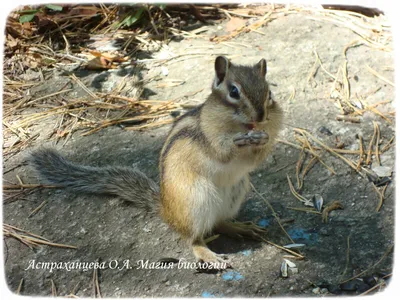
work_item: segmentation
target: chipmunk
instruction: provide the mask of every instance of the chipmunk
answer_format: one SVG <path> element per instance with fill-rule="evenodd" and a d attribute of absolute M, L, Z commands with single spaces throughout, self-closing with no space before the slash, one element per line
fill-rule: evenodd
<path fill-rule="evenodd" d="M 267 71 L 266 59 L 262 59 L 253 66 L 235 65 L 224 56 L 218 56 L 215 61 L 215 78 L 212 85 L 211 93 L 203 104 L 181 116 L 175 122 L 161 150 L 159 163 L 160 179 L 159 186 L 140 171 L 125 167 L 97 167 L 79 166 L 68 161 L 55 151 L 50 149 L 41 149 L 34 151 L 31 155 L 32 164 L 39 174 L 47 183 L 67 188 L 76 192 L 117 195 L 121 199 L 134 202 L 137 206 L 159 214 L 168 225 L 190 243 L 197 261 L 204 263 L 219 263 L 220 267 L 229 265 L 223 256 L 215 253 L 207 247 L 204 238 L 213 231 L 238 237 L 246 236 L 257 238 L 265 230 L 253 224 L 230 222 L 236 216 L 250 188 L 249 174 L 259 166 L 271 151 L 276 137 L 282 124 L 282 111 L 275 101 L 271 100 L 269 87 L 265 78 Z"/>

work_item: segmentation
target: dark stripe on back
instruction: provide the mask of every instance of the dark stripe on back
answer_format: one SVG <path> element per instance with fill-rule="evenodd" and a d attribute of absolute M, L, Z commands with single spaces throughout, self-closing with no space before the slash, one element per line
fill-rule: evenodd
<path fill-rule="evenodd" d="M 208 143 L 207 139 L 203 133 L 200 129 L 199 124 L 200 118 L 200 114 L 203 104 L 202 104 L 187 112 L 183 115 L 177 120 L 175 122 L 171 130 L 173 130 L 178 123 L 183 119 L 188 117 L 192 117 L 193 121 L 192 126 L 186 126 L 182 128 L 170 137 L 164 150 L 161 154 L 160 158 L 162 173 L 164 172 L 164 167 L 163 169 L 164 162 L 169 152 L 176 141 L 181 140 L 186 138 L 190 138 L 191 140 L 200 144 L 207 145 Z M 163 174 L 160 175 L 163 176 Z"/>
<path fill-rule="evenodd" d="M 179 121 L 187 117 L 198 117 L 200 114 L 200 112 L 204 104 L 202 104 L 194 108 L 189 111 L 186 112 L 186 113 L 179 117 L 175 121 L 171 130 L 174 128 Z"/>
<path fill-rule="evenodd" d="M 184 127 L 176 133 L 170 138 L 166 147 L 161 156 L 161 160 L 163 163 L 168 153 L 176 141 L 181 140 L 186 138 L 190 138 L 192 140 L 203 144 L 207 144 L 207 140 L 205 136 L 200 130 L 199 128 L 192 128 Z"/>

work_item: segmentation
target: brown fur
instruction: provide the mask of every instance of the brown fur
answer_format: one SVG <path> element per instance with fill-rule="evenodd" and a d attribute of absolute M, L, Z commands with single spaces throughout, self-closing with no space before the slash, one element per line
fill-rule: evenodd
<path fill-rule="evenodd" d="M 160 191 L 156 184 L 142 172 L 123 167 L 94 167 L 77 165 L 66 160 L 54 150 L 39 150 L 32 154 L 32 163 L 44 179 L 51 183 L 78 192 L 115 195 L 125 200 L 134 202 L 137 206 L 160 214 L 164 221 L 191 243 L 197 260 L 208 262 L 221 262 L 221 258 L 206 247 L 203 238 L 218 226 L 226 233 L 235 234 L 248 234 L 253 237 L 257 235 L 257 228 L 243 228 L 225 222 L 235 217 L 250 188 L 249 173 L 256 169 L 271 151 L 282 122 L 282 112 L 278 105 L 272 105 L 269 100 L 269 86 L 265 79 L 267 67 L 265 59 L 253 66 L 243 66 L 232 64 L 224 57 L 217 57 L 215 64 L 216 77 L 212 86 L 212 92 L 203 105 L 185 114 L 174 124 L 160 154 Z"/>
<path fill-rule="evenodd" d="M 252 170 L 262 163 L 271 150 L 281 125 L 282 117 L 282 112 L 278 104 L 268 106 L 264 99 L 268 98 L 269 89 L 263 78 L 266 66 L 261 63 L 254 68 L 228 65 L 233 71 L 224 75 L 225 69 L 219 66 L 222 70 L 217 80 L 221 81 L 220 86 L 213 87 L 213 91 L 204 104 L 196 110 L 183 116 L 176 122 L 167 139 L 162 150 L 160 162 L 161 180 L 161 215 L 165 221 L 185 238 L 192 242 L 193 252 L 198 260 L 213 262 L 220 261 L 217 255 L 210 251 L 204 243 L 203 237 L 213 226 L 204 227 L 206 231 L 197 230 L 199 225 L 209 221 L 203 211 L 207 211 L 207 207 L 201 207 L 214 202 L 207 202 L 208 193 L 212 193 L 214 186 L 230 188 L 239 180 L 243 180 L 249 176 L 235 177 L 235 170 L 227 171 L 227 175 L 219 174 L 215 169 L 238 165 L 243 165 Z M 244 118 L 249 123 L 255 122 L 255 130 L 267 132 L 269 139 L 267 144 L 238 147 L 233 141 L 238 134 L 245 134 L 250 131 L 245 122 L 237 121 Z M 241 80 L 240 88 L 244 98 L 239 101 L 227 99 L 222 99 L 229 90 L 229 85 L 223 86 L 224 76 L 233 82 L 237 80 Z M 247 178 L 242 188 L 245 194 L 249 187 Z M 234 232 L 251 232 L 233 226 Z M 247 79 L 246 74 L 251 74 L 252 83 L 242 82 Z M 222 220 L 216 219 L 215 224 L 225 224 Z M 255 90 L 248 90 L 253 85 Z M 259 122 L 261 115 L 263 122 Z M 210 217 L 214 214 L 210 210 Z M 245 72 L 243 74 L 233 72 Z M 240 86 L 237 81 L 235 85 Z"/>

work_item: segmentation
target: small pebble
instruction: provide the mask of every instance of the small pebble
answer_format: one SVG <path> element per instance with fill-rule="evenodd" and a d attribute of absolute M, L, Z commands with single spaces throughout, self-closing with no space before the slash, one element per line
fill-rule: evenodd
<path fill-rule="evenodd" d="M 164 76 L 168 76 L 169 72 L 168 68 L 164 66 L 162 67 L 161 68 L 161 72 Z"/>
<path fill-rule="evenodd" d="M 290 275 L 297 274 L 298 272 L 298 268 L 289 268 L 288 270 Z"/>
<path fill-rule="evenodd" d="M 175 118 L 179 116 L 181 113 L 180 111 L 173 111 L 169 114 L 171 114 L 171 116 Z"/>
<path fill-rule="evenodd" d="M 322 235 L 329 235 L 329 232 L 327 228 L 322 228 L 319 230 L 319 234 Z"/>
<path fill-rule="evenodd" d="M 324 126 L 322 126 L 318 128 L 318 131 L 323 134 L 330 136 L 334 134 L 329 130 L 329 129 Z"/>
<path fill-rule="evenodd" d="M 315 288 L 311 291 L 315 294 L 320 294 L 321 291 L 319 287 Z"/>

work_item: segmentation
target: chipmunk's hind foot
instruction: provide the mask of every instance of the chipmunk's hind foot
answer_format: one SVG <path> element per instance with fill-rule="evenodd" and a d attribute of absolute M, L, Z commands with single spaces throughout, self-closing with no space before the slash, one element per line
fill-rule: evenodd
<path fill-rule="evenodd" d="M 230 222 L 226 221 L 217 226 L 216 231 L 223 234 L 227 235 L 231 237 L 243 240 L 243 238 L 250 238 L 259 241 L 263 240 L 261 235 L 267 232 L 266 229 L 257 225 L 252 222 Z"/>
<path fill-rule="evenodd" d="M 228 268 L 231 268 L 231 265 L 228 259 L 226 259 L 226 256 L 222 254 L 217 254 L 210 250 L 202 240 L 201 242 L 197 242 L 193 243 L 193 251 L 197 261 L 198 266 L 197 269 L 200 272 L 209 272 L 213 273 L 217 272 L 222 271 Z"/>

